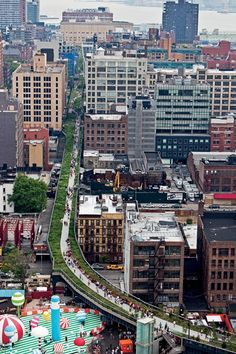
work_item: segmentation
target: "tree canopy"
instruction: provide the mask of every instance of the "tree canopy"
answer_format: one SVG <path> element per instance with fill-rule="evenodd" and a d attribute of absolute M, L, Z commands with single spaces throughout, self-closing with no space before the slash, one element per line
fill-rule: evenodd
<path fill-rule="evenodd" d="M 5 272 L 12 272 L 16 278 L 22 281 L 22 283 L 23 283 L 26 277 L 29 266 L 30 259 L 29 255 L 24 254 L 23 252 L 15 248 L 13 249 L 8 251 L 4 253 L 3 261 L 3 265 L 1 269 L 1 271 Z"/>
<path fill-rule="evenodd" d="M 15 212 L 22 213 L 39 213 L 46 208 L 47 202 L 47 185 L 42 181 L 33 179 L 23 175 L 19 175 L 16 179 L 14 187 L 12 196 L 9 197 L 9 202 L 14 202 L 15 206 Z"/>

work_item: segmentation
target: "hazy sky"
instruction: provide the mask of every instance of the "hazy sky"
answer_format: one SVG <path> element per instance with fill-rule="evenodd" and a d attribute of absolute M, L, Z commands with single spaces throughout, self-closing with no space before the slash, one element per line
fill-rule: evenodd
<path fill-rule="evenodd" d="M 41 0 L 41 14 L 48 15 L 61 18 L 62 11 L 71 8 L 92 8 L 100 6 L 109 6 L 110 10 L 114 13 L 114 20 L 124 20 L 136 23 L 161 23 L 162 13 L 162 8 L 148 7 L 129 6 L 116 2 L 87 1 L 77 0 Z M 221 32 L 236 32 L 236 13 L 223 14 L 221 13 L 206 11 L 201 11 L 199 17 L 199 30 L 206 28 L 211 31 L 218 27 Z"/>

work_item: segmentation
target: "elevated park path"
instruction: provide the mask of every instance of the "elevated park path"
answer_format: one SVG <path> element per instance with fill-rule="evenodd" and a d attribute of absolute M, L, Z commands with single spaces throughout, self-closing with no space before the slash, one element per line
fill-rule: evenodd
<path fill-rule="evenodd" d="M 78 193 L 81 144 L 82 136 L 79 120 L 70 119 L 65 121 L 64 126 L 64 132 L 66 136 L 66 143 L 60 177 L 51 220 L 48 242 L 53 266 L 53 275 L 57 275 L 61 277 L 75 293 L 88 304 L 100 310 L 104 315 L 113 319 L 129 327 L 134 329 L 136 326 L 137 319 L 147 315 L 154 318 L 156 328 L 162 328 L 169 327 L 170 332 L 182 338 L 195 338 L 203 344 L 221 347 L 222 344 L 212 332 L 206 333 L 206 327 L 194 326 L 188 321 L 176 315 L 170 315 L 161 308 L 149 304 L 135 297 L 120 290 L 92 269 L 85 259 L 76 238 L 77 197 Z M 236 346 L 233 335 L 227 344 L 227 348 L 236 352 Z M 73 160 L 75 163 L 73 167 Z"/>

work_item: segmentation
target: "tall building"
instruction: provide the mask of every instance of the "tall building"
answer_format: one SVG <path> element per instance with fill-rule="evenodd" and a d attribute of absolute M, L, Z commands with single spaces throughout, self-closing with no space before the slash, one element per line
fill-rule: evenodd
<path fill-rule="evenodd" d="M 190 3 L 185 0 L 178 0 L 178 2 L 172 1 L 167 1 L 164 5 L 163 15 L 162 20 L 163 30 L 167 32 L 175 31 L 175 37 L 176 43 L 193 43 L 194 40 L 198 33 L 198 23 L 199 5 Z"/>
<path fill-rule="evenodd" d="M 8 26 L 17 27 L 19 27 L 23 25 L 26 21 L 26 0 L 1 0 L 0 3 L 0 29 L 3 29 Z"/>
<path fill-rule="evenodd" d="M 113 103 L 120 104 L 125 104 L 128 97 L 141 95 L 145 83 L 147 68 L 147 59 L 137 57 L 137 52 L 130 56 L 123 52 L 118 52 L 106 51 L 100 47 L 95 54 L 87 54 L 85 65 L 86 98 L 86 111 L 89 113 L 102 114 L 109 113 Z"/>
<path fill-rule="evenodd" d="M 93 21 L 97 20 L 104 21 L 110 22 L 108 21 L 113 21 L 113 13 L 111 13 L 108 7 L 102 7 L 102 6 L 95 9 L 83 9 L 69 10 L 63 11 L 62 16 L 62 21 L 64 22 L 73 21 L 79 22 Z"/>
<path fill-rule="evenodd" d="M 33 64 L 23 64 L 18 67 L 13 74 L 13 96 L 19 99 L 24 105 L 24 123 L 25 128 L 30 127 L 43 127 L 58 131 L 62 130 L 62 121 L 65 105 L 66 83 L 66 68 L 64 64 L 58 63 L 47 63 L 46 54 L 37 53 L 33 58 Z"/>
<path fill-rule="evenodd" d="M 189 78 L 176 77 L 165 82 L 157 83 L 155 96 L 157 108 L 156 115 L 156 144 L 157 151 L 160 151 L 162 157 L 175 160 L 179 160 L 186 159 L 190 151 L 210 151 L 210 138 L 209 131 L 210 109 L 210 85 L 198 83 Z"/>
<path fill-rule="evenodd" d="M 3 50 L 3 42 L 0 34 L 0 88 L 4 86 L 4 65 Z"/>
<path fill-rule="evenodd" d="M 126 218 L 127 226 L 125 229 L 125 243 L 124 247 L 125 257 L 125 286 L 127 291 L 147 302 L 155 304 L 162 303 L 176 305 L 182 303 L 183 299 L 183 282 L 184 260 L 184 239 L 180 228 L 175 218 L 174 213 L 160 213 L 136 212 L 135 204 L 129 203 L 127 206 Z"/>
<path fill-rule="evenodd" d="M 123 263 L 124 229 L 124 207 L 121 195 L 106 195 L 108 194 L 100 196 L 92 195 L 84 195 L 80 197 L 78 219 L 78 242 L 80 245 L 87 260 L 92 263 L 97 262 Z"/>
<path fill-rule="evenodd" d="M 156 111 L 155 107 L 154 100 L 147 96 L 139 96 L 132 98 L 130 98 L 128 106 L 128 153 L 129 157 L 134 158 L 142 158 L 144 152 L 155 152 L 156 132 Z"/>
<path fill-rule="evenodd" d="M 213 307 L 224 308 L 231 302 L 235 302 L 236 298 L 236 235 L 235 231 L 236 225 L 236 212 L 220 211 L 215 212 L 206 212 L 199 218 L 198 239 L 198 257 L 202 272 L 203 292 L 205 295 L 209 308 Z"/>
<path fill-rule="evenodd" d="M 24 165 L 23 160 L 23 108 L 21 104 L 15 99 L 8 96 L 8 91 L 5 89 L 0 89 L 0 127 L 1 125 L 0 134 L 0 166 L 6 164 L 10 167 L 21 167 Z"/>
<path fill-rule="evenodd" d="M 97 150 L 102 153 L 127 154 L 127 130 L 128 118 L 126 114 L 117 114 L 97 115 L 93 115 L 85 114 L 84 119 L 84 150 Z"/>
<path fill-rule="evenodd" d="M 40 4 L 39 0 L 26 0 L 26 6 L 27 22 L 32 23 L 34 24 L 39 22 L 40 18 Z"/>

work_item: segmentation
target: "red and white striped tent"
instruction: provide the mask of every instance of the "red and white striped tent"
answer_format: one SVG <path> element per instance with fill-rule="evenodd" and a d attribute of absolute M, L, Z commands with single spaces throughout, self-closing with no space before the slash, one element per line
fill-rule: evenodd
<path fill-rule="evenodd" d="M 54 354 L 63 354 L 64 352 L 64 345 L 60 343 L 56 343 L 55 345 L 54 343 Z"/>
<path fill-rule="evenodd" d="M 9 344 L 10 340 L 5 334 L 4 331 L 7 326 L 12 325 L 15 327 L 16 331 L 15 330 L 15 335 L 11 338 L 11 342 L 14 342 L 12 343 L 19 341 L 23 336 L 25 332 L 25 328 L 23 322 L 17 317 L 18 316 L 5 314 L 0 316 L 0 345 L 2 345 Z"/>

